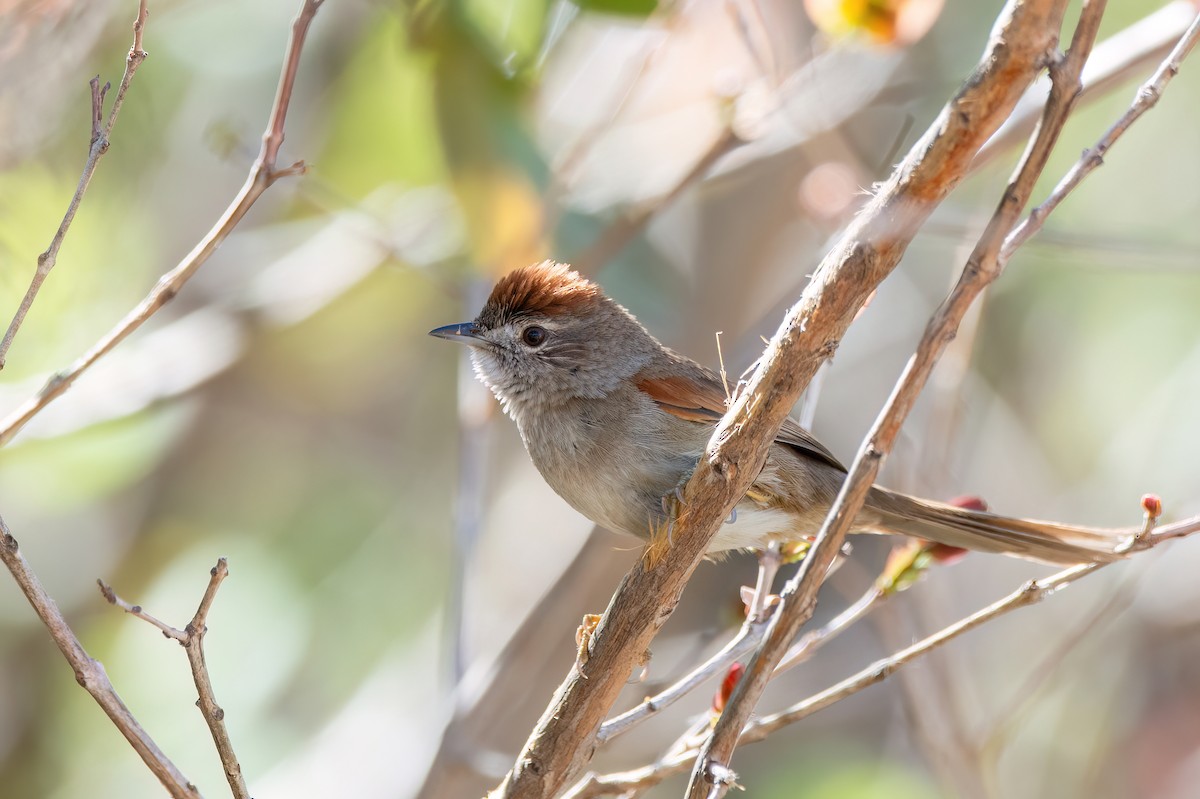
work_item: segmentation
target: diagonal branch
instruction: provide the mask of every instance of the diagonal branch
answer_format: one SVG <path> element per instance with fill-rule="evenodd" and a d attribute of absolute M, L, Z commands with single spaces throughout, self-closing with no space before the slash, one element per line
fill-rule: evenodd
<path fill-rule="evenodd" d="M 1166 87 L 1179 70 L 1182 62 L 1200 39 L 1200 15 L 1197 15 L 1166 58 L 1148 80 L 1140 86 L 1130 107 L 1109 129 L 1092 148 L 1086 151 L 1052 191 L 1048 198 L 1030 212 L 1029 216 L 1006 238 L 1000 257 L 1001 263 L 1006 263 L 1014 251 L 1027 241 L 1043 227 L 1046 217 L 1089 175 L 1103 163 L 1104 156 L 1136 120 L 1156 105 Z"/>
<path fill-rule="evenodd" d="M 1050 63 L 1052 86 L 1043 117 L 997 209 L 968 260 L 958 284 L 932 318 L 917 349 L 862 446 L 801 570 L 785 587 L 780 606 L 764 644 L 755 655 L 696 762 L 687 794 L 691 799 L 723 795 L 735 781 L 729 764 L 742 732 L 780 659 L 812 614 L 824 573 L 844 540 L 906 418 L 942 351 L 953 337 L 965 313 L 979 293 L 999 275 L 1002 265 L 998 257 L 1005 237 L 1018 220 L 1049 157 L 1080 89 L 1080 74 L 1093 44 L 1105 4 L 1104 0 L 1085 0 L 1068 55 Z M 1055 45 L 1066 3 L 1056 2 L 1045 19 L 1045 33 Z"/>
<path fill-rule="evenodd" d="M 885 658 L 880 659 L 840 682 L 781 711 L 751 721 L 743 730 L 740 743 L 755 743 L 873 685 L 882 682 L 902 668 L 956 638 L 1008 613 L 1039 603 L 1072 584 L 1110 564 L 1102 563 L 1075 566 L 1038 580 L 1030 581 L 1009 595 Z M 587 799 L 609 795 L 627 796 L 630 792 L 644 790 L 688 769 L 700 751 L 698 747 L 671 750 L 655 762 L 632 770 L 601 775 L 589 774 L 565 795 L 571 799 Z M 1128 543 L 1132 551 L 1153 548 L 1167 541 L 1200 533 L 1200 517 L 1193 517 L 1143 534 Z M 1155 519 L 1148 517 L 1146 530 Z"/>
<path fill-rule="evenodd" d="M 90 657 L 54 602 L 47 593 L 21 553 L 17 541 L 0 518 L 0 557 L 75 673 L 76 680 L 95 700 L 174 799 L 199 799 L 200 793 L 159 748 L 121 700 L 101 663 Z"/>
<path fill-rule="evenodd" d="M 1093 101 L 1107 95 L 1113 89 L 1167 58 L 1187 30 L 1196 13 L 1196 4 L 1191 0 L 1174 0 L 1096 44 L 1081 77 L 1082 83 L 1080 101 Z M 1012 116 L 980 151 L 973 164 L 973 170 L 980 168 L 1028 137 L 1041 115 L 1049 88 L 1049 80 L 1039 80 L 1019 103 Z"/>
<path fill-rule="evenodd" d="M 103 103 L 110 84 L 100 87 L 98 76 L 91 80 L 92 123 L 89 150 L 81 176 L 64 216 L 49 246 L 38 258 L 34 276 L 0 343 L 0 370 L 4 367 L 8 352 L 19 329 L 23 323 L 45 280 L 55 265 L 59 251 L 100 161 L 109 148 L 110 138 L 127 91 L 138 68 L 148 55 L 142 48 L 143 30 L 148 15 L 147 0 L 141 0 L 133 26 L 134 39 L 126 59 L 126 67 L 106 123 L 101 127 L 103 115 Z"/>
<path fill-rule="evenodd" d="M 284 139 L 284 126 L 298 69 L 300 57 L 312 19 L 324 0 L 304 0 L 292 26 L 277 91 L 260 151 L 241 190 L 211 229 L 177 266 L 162 276 L 146 297 L 88 351 L 64 370 L 52 376 L 40 391 L 0 421 L 0 446 L 8 443 L 24 425 L 54 400 L 68 390 L 79 377 L 171 300 L 228 236 L 262 194 L 279 178 L 301 173 L 305 167 L 302 161 L 281 169 L 276 168 L 278 153 Z"/>
<path fill-rule="evenodd" d="M 582 771 L 594 750 L 597 730 L 633 668 L 644 658 L 650 642 L 675 607 L 687 582 L 720 525 L 757 475 L 776 431 L 820 364 L 829 357 L 868 295 L 895 267 L 913 236 L 938 203 L 962 180 L 975 153 L 1001 124 L 1054 48 L 1062 4 L 1059 0 L 1012 0 L 1003 14 L 975 72 L 822 262 L 799 302 L 786 317 L 747 387 L 736 397 L 684 491 L 686 510 L 675 526 L 674 544 L 663 559 L 639 563 L 623 580 L 589 644 L 587 663 L 567 676 L 529 738 L 510 773 L 492 795 L 504 798 L 553 796 Z"/>

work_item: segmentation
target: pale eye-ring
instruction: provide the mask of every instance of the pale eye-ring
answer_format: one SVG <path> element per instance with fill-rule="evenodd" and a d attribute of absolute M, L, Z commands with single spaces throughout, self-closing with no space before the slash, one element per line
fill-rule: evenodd
<path fill-rule="evenodd" d="M 530 347 L 537 347 L 544 343 L 548 336 L 547 330 L 534 324 L 525 328 L 521 334 L 521 339 L 523 343 Z"/>

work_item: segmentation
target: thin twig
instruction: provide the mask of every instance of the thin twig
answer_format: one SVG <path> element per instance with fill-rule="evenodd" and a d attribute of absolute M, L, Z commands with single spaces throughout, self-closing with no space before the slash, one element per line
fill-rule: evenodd
<path fill-rule="evenodd" d="M 102 595 L 109 603 L 121 609 L 127 613 L 145 621 L 158 629 L 166 637 L 177 641 L 184 644 L 188 638 L 187 633 L 164 622 L 143 610 L 142 606 L 129 603 L 116 594 L 112 587 L 99 578 L 97 584 Z"/>
<path fill-rule="evenodd" d="M 116 594 L 110 586 L 98 580 L 101 592 L 107 601 L 128 613 L 148 622 L 167 637 L 177 641 L 185 649 L 198 695 L 197 704 L 209 728 L 227 779 L 235 799 L 249 799 L 249 793 L 235 752 L 224 721 L 224 711 L 217 703 L 203 649 L 203 640 L 207 631 L 206 620 L 220 585 L 228 574 L 227 560 L 222 557 L 210 571 L 209 583 L 193 617 L 184 629 L 180 630 L 147 613 L 138 605 L 132 605 Z"/>
<path fill-rule="evenodd" d="M 0 557 L 56 644 L 74 671 L 77 682 L 93 697 L 113 723 L 174 799 L 200 799 L 200 793 L 155 743 L 125 705 L 110 681 L 102 664 L 90 657 L 55 603 L 47 593 L 21 553 L 18 543 L 0 517 Z"/>
<path fill-rule="evenodd" d="M 603 744 L 608 742 L 662 711 L 718 675 L 725 673 L 731 665 L 754 650 L 761 641 L 766 629 L 765 620 L 746 620 L 736 636 L 706 661 L 670 686 L 657 694 L 644 700 L 636 706 L 605 722 L 597 733 L 597 743 Z"/>
<path fill-rule="evenodd" d="M 883 590 L 876 584 L 874 584 L 853 603 L 824 625 L 805 634 L 787 651 L 776 668 L 774 674 L 776 676 L 810 659 L 819 649 L 865 616 L 883 600 L 896 593 Z"/>
<path fill-rule="evenodd" d="M 305 0 L 294 22 L 281 77 L 261 151 L 242 190 L 211 231 L 175 269 L 163 276 L 148 296 L 88 352 L 65 371 L 54 376 L 40 392 L 0 423 L 0 444 L 7 443 L 24 424 L 65 391 L 83 373 L 171 299 L 244 216 L 255 200 L 279 177 L 303 167 L 299 164 L 284 170 L 274 169 L 284 132 L 284 123 L 305 38 L 312 19 L 323 0 Z M 88 655 L 20 553 L 18 545 L 0 518 L 0 557 L 73 669 L 78 682 L 88 691 L 175 799 L 198 799 L 199 793 L 149 737 L 116 694 L 101 664 Z M 127 69 L 103 134 L 95 140 L 104 149 L 136 64 L 146 57 L 141 45 L 146 9 L 142 0 L 134 27 L 134 43 L 127 62 Z M 196 616 L 202 623 L 219 579 L 214 571 L 214 579 Z M 78 205 L 75 200 L 59 233 L 63 234 Z M 17 318 L 5 339 L 8 343 L 21 322 Z M 197 687 L 203 700 L 206 689 L 197 677 Z M 48 251 L 56 255 L 61 234 Z M 220 712 L 214 701 L 206 714 Z M 198 651 L 203 632 L 194 635 Z M 18 312 L 22 319 L 32 299 Z M 102 102 L 104 90 L 98 90 L 98 101 Z M 165 633 L 165 625 L 155 623 Z M 206 691 L 211 698 L 211 684 Z"/>
<path fill-rule="evenodd" d="M 1200 15 L 1197 15 L 1185 33 L 1149 80 L 1140 86 L 1130 107 L 1092 148 L 1084 152 L 1079 160 L 1062 179 L 1044 202 L 1032 210 L 1026 220 L 1008 235 L 1001 252 L 1001 263 L 1007 262 L 1012 253 L 1042 228 L 1048 215 L 1089 175 L 1102 164 L 1106 153 L 1136 120 L 1156 105 L 1167 85 L 1178 72 L 1184 59 L 1200 39 Z"/>
<path fill-rule="evenodd" d="M 704 663 L 666 689 L 603 724 L 597 736 L 597 743 L 603 745 L 673 704 L 715 676 L 728 672 L 730 667 L 755 649 L 764 637 L 770 615 L 759 618 L 749 617 L 734 638 Z M 882 602 L 904 589 L 895 587 L 896 574 L 889 574 L 885 570 L 858 599 L 822 626 L 805 634 L 789 650 L 775 671 L 775 677 L 808 660 L 821 648 L 865 616 Z"/>
<path fill-rule="evenodd" d="M 80 178 L 65 214 L 48 247 L 38 258 L 34 276 L 0 343 L 0 370 L 5 366 L 7 354 L 18 331 L 23 323 L 45 280 L 56 264 L 58 254 L 101 158 L 109 150 L 110 138 L 129 86 L 138 68 L 148 55 L 142 48 L 143 29 L 148 13 L 146 0 L 140 0 L 137 14 L 133 26 L 133 44 L 127 55 L 125 70 L 106 123 L 101 127 L 103 104 L 109 84 L 100 87 L 98 76 L 90 80 L 92 117 L 91 132 L 88 155 Z"/>
<path fill-rule="evenodd" d="M 324 0 L 304 0 L 292 26 L 279 83 L 260 151 L 241 190 L 212 228 L 177 266 L 162 276 L 146 297 L 88 351 L 64 370 L 52 376 L 38 393 L 25 402 L 0 422 L 0 446 L 8 443 L 26 423 L 69 388 L 87 370 L 143 324 L 179 292 L 200 266 L 204 264 L 244 217 L 254 203 L 278 178 L 301 173 L 305 167 L 302 161 L 278 170 L 275 163 L 284 138 L 284 126 L 302 51 L 312 19 Z"/>
<path fill-rule="evenodd" d="M 784 710 L 749 722 L 743 731 L 740 743 L 753 743 L 761 741 L 778 731 L 886 679 L 907 665 L 956 638 L 1010 612 L 1036 604 L 1083 578 L 1111 564 L 1111 562 L 1078 565 L 1038 580 L 1030 581 L 1009 595 L 890 656 L 879 660 L 828 689 L 805 699 Z M 669 777 L 684 771 L 694 762 L 700 746 L 683 751 L 672 751 L 654 763 L 637 769 L 604 775 L 589 774 L 566 795 L 572 799 L 587 799 L 607 795 L 624 795 L 629 791 L 649 788 Z M 1200 532 L 1200 515 L 1137 536 L 1127 543 L 1128 551 L 1136 551 L 1156 547 L 1164 542 Z M 1147 527 L 1154 522 L 1148 518 Z"/>
<path fill-rule="evenodd" d="M 774 731 L 804 718 L 868 687 L 884 680 L 903 666 L 959 636 L 1009 612 L 1038 603 L 1082 578 L 1118 561 L 1104 561 L 1076 565 L 1044 578 L 1030 581 L 1009 595 L 899 652 L 880 660 L 827 690 L 806 699 L 785 710 L 750 722 L 743 731 L 742 740 L 748 742 L 761 740 Z M 1148 512 L 1142 533 L 1131 539 L 1124 547 L 1129 551 L 1150 548 L 1171 537 L 1156 536 L 1151 533 L 1157 518 Z M 1200 529 L 1200 517 L 1187 523 L 1193 533 Z"/>
<path fill-rule="evenodd" d="M 1073 623 L 1054 643 L 1053 647 L 1029 673 L 1023 683 L 1011 693 L 1011 699 L 1001 704 L 1002 712 L 992 723 L 990 733 L 971 736 L 978 744 L 981 756 L 986 757 L 993 763 L 998 759 L 1008 741 L 1015 732 L 1020 722 L 1042 697 L 1043 690 L 1069 654 L 1074 651 L 1081 641 L 1098 626 L 1115 618 L 1114 611 L 1128 604 L 1134 592 L 1135 583 L 1127 572 L 1119 586 L 1109 592 L 1099 606 L 1091 610 L 1081 621 Z"/>
<path fill-rule="evenodd" d="M 899 433 L 900 427 L 924 386 L 929 374 L 976 296 L 999 275 L 1002 265 L 997 258 L 1005 237 L 1017 221 L 1043 169 L 1078 93 L 1080 74 L 1092 47 L 1105 4 L 1104 0 L 1086 0 L 1067 56 L 1055 60 L 1057 37 L 1066 5 L 1063 0 L 1054 0 L 1044 23 L 1050 39 L 1041 56 L 1049 62 L 1053 84 L 1041 122 L 996 210 L 968 260 L 958 283 L 931 319 L 917 349 L 859 451 L 843 486 L 798 574 L 788 584 L 781 597 L 782 602 L 766 640 L 751 661 L 694 766 L 687 796 L 691 799 L 707 797 L 714 788 L 721 797 L 733 783 L 731 757 L 754 708 L 785 651 L 812 614 L 825 573 L 849 531 Z"/>
<path fill-rule="evenodd" d="M 1153 65 L 1161 62 L 1184 35 L 1197 10 L 1194 0 L 1174 0 L 1107 38 L 1097 43 L 1081 77 L 1082 85 L 1078 102 L 1080 106 L 1107 95 L 1110 90 Z M 1049 87 L 1049 80 L 1039 80 L 1019 103 L 1012 116 L 980 151 L 972 164 L 972 171 L 977 170 L 1028 137 L 1041 115 Z"/>

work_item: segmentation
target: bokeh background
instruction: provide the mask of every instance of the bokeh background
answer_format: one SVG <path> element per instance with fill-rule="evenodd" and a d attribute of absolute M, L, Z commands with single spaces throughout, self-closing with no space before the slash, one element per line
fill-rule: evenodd
<path fill-rule="evenodd" d="M 999 3 L 908 3 L 898 26 L 844 15 L 822 30 L 791 0 L 464 0 L 412 3 L 327 0 L 306 46 L 281 161 L 306 160 L 310 174 L 278 183 L 174 302 L 0 452 L 0 512 L 86 646 L 160 745 L 209 797 L 227 790 L 195 701 L 183 651 L 147 625 L 104 604 L 95 578 L 176 626 L 190 619 L 218 555 L 231 561 L 206 638 L 212 678 L 255 797 L 475 797 L 502 776 L 571 660 L 577 618 L 600 609 L 637 552 L 636 542 L 593 531 L 539 481 L 512 427 L 473 381 L 457 349 L 424 335 L 431 327 L 472 318 L 497 274 L 545 256 L 576 263 L 670 345 L 715 366 L 717 330 L 730 372 L 748 367 L 838 231 L 976 63 Z M 888 485 L 932 497 L 979 494 L 1004 513 L 1113 526 L 1139 523 L 1142 492 L 1161 493 L 1170 519 L 1199 512 L 1200 376 L 1200 68 L 1188 63 L 1163 100 L 1009 266 L 936 374 L 884 475 Z M 750 797 L 1193 796 L 1200 770 L 1200 543 L 1188 540 L 1105 571 L 1044 604 L 992 623 L 891 679 L 736 756 Z M 0 412 L 8 412 L 115 324 L 211 225 L 242 183 L 264 127 L 295 2 L 163 2 L 152 2 L 143 64 L 81 213 L 0 377 Z M 14 309 L 75 188 L 89 138 L 88 78 L 119 81 L 135 2 L 0 1 L 0 312 Z M 10 580 L 0 580 L 0 790 L 11 797 L 159 797 L 162 789 L 84 692 Z M 843 343 L 815 401 L 814 431 L 848 461 L 997 199 L 1018 150 L 1002 148 L 939 210 Z M 999 597 L 1049 569 L 1000 557 L 971 556 L 899 596 L 767 693 L 764 708 L 791 703 Z M 752 557 L 701 566 L 631 702 L 673 677 L 737 628 L 737 587 L 754 579 Z M 1087 101 L 1070 123 L 1039 196 L 1125 108 L 1147 65 Z M 600 768 L 645 764 L 711 699 L 708 688 L 599 756 Z M 819 622 L 859 595 L 879 570 L 889 543 L 866 540 L 823 594 Z M 1113 0 L 1100 37 L 1120 32 L 1160 5 Z M 1158 31 L 1195 13 L 1180 1 L 1155 16 Z M 678 779 L 649 795 L 678 795 Z"/>

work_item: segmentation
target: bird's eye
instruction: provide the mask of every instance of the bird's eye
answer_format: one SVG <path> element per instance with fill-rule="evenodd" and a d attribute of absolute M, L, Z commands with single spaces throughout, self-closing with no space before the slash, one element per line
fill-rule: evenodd
<path fill-rule="evenodd" d="M 533 347 L 537 347 L 544 343 L 548 336 L 547 330 L 539 326 L 534 325 L 524 328 L 521 334 L 522 341 L 528 346 Z"/>

